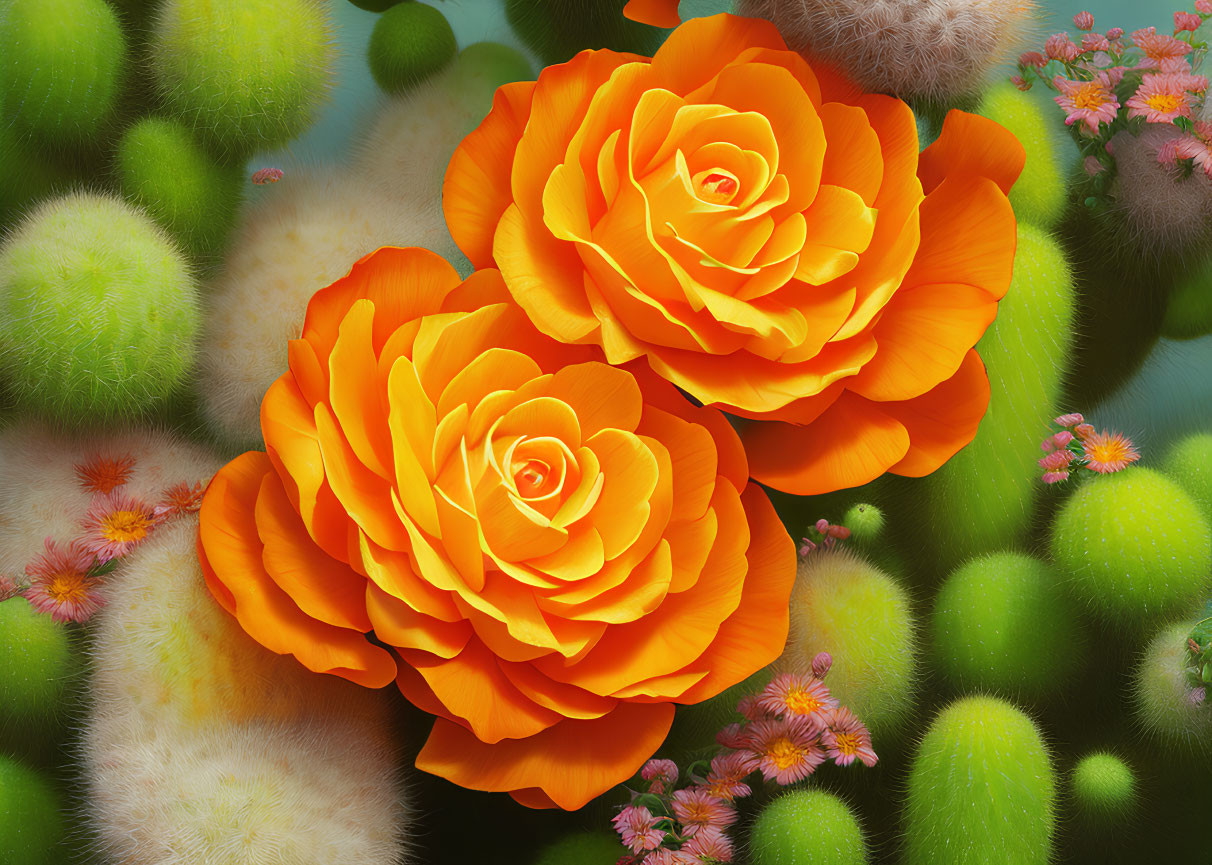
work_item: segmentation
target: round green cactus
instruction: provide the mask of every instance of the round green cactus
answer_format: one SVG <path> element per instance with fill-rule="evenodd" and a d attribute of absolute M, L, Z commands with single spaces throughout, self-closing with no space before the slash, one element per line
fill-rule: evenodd
<path fill-rule="evenodd" d="M 938 577 L 975 555 L 1018 547 L 1029 534 L 1034 500 L 1041 489 L 1038 442 L 1048 433 L 1051 418 L 1057 414 L 1066 360 L 1072 339 L 1075 302 L 1071 268 L 1060 246 L 1050 235 L 1030 225 L 1020 224 L 1012 285 L 999 305 L 998 316 L 976 346 L 988 372 L 991 390 L 990 404 L 974 441 L 925 479 L 897 484 L 896 519 L 924 550 L 924 559 L 935 564 Z"/>
<path fill-rule="evenodd" d="M 149 45 L 151 70 L 164 105 L 228 159 L 242 159 L 257 150 L 282 145 L 309 126 L 330 85 L 333 72 L 334 53 L 325 6 L 315 0 L 261 0 L 253 5 L 241 0 L 165 0 L 157 14 Z"/>
<path fill-rule="evenodd" d="M 1189 435 L 1171 446 L 1158 465 L 1159 470 L 1185 490 L 1201 509 L 1207 521 L 1212 525 L 1212 432 Z"/>
<path fill-rule="evenodd" d="M 75 425 L 141 414 L 160 404 L 183 380 L 193 360 L 199 321 L 197 293 L 193 278 L 179 251 L 145 214 L 118 198 L 80 193 L 48 201 L 28 216 L 0 245 L 0 371 L 19 404 L 37 414 Z"/>
<path fill-rule="evenodd" d="M 936 664 L 948 681 L 960 689 L 974 688 L 1035 697 L 1057 690 L 1075 671 L 1081 654 L 1078 621 L 1069 599 L 1055 589 L 1061 580 L 1052 565 L 1020 553 L 997 553 L 971 560 L 949 575 L 936 597 L 932 621 L 932 644 Z"/>
<path fill-rule="evenodd" d="M 1056 146 L 1053 138 L 1055 125 L 1052 117 L 1046 116 L 1038 100 L 1018 89 L 1007 81 L 993 85 L 985 94 L 977 110 L 980 114 L 1001 124 L 1011 131 L 1023 145 L 1027 156 L 1023 171 L 1011 191 L 1009 197 L 1017 218 L 1040 228 L 1051 229 L 1059 222 L 1067 203 L 1067 189 L 1057 157 Z"/>
<path fill-rule="evenodd" d="M 7 0 L 0 16 L 0 100 L 22 125 L 50 143 L 82 144 L 101 130 L 115 108 L 128 51 L 115 11 L 103 0 Z"/>
<path fill-rule="evenodd" d="M 1087 755 L 1080 760 L 1074 769 L 1072 777 L 1073 798 L 1080 813 L 1088 819 L 1101 823 L 1121 820 L 1132 812 L 1137 806 L 1137 781 L 1134 773 L 1124 760 L 1110 753 L 1096 752 Z"/>
<path fill-rule="evenodd" d="M 628 0 L 505 0 L 505 12 L 508 23 L 520 40 L 538 55 L 545 65 L 564 62 L 583 49 L 607 48 L 650 56 L 659 46 L 665 31 L 626 19 L 621 12 Z"/>
<path fill-rule="evenodd" d="M 1182 273 L 1170 294 L 1161 327 L 1161 335 L 1171 339 L 1194 339 L 1212 333 L 1212 258 L 1206 258 L 1197 265 Z"/>
<path fill-rule="evenodd" d="M 57 712 L 61 698 L 74 670 L 74 665 L 67 629 L 47 615 L 35 611 L 24 598 L 14 597 L 0 603 L 0 658 L 4 659 L 0 666 L 0 721 L 34 726 L 43 723 Z"/>
<path fill-rule="evenodd" d="M 850 507 L 842 518 L 841 524 L 851 531 L 851 538 L 856 542 L 867 544 L 878 540 L 882 536 L 885 524 L 884 513 L 874 505 L 863 503 Z"/>
<path fill-rule="evenodd" d="M 475 117 L 475 124 L 468 126 L 469 133 L 490 110 L 496 89 L 510 82 L 534 79 L 534 73 L 529 62 L 525 56 L 512 47 L 494 42 L 478 42 L 470 45 L 459 52 L 454 66 L 451 84 L 461 96 L 470 115 Z"/>
<path fill-rule="evenodd" d="M 763 809 L 752 827 L 748 845 L 753 865 L 864 865 L 868 860 L 866 845 L 860 824 L 852 811 L 840 798 L 826 791 L 814 789 L 799 789 L 781 795 Z"/>
<path fill-rule="evenodd" d="M 60 846 L 64 835 L 64 823 L 57 794 L 43 776 L 5 755 L 0 753 L 0 861 L 8 865 L 57 865 L 64 860 Z"/>
<path fill-rule="evenodd" d="M 133 202 L 140 205 L 187 250 L 196 257 L 206 259 L 220 253 L 235 220 L 242 193 L 243 175 L 238 166 L 219 164 L 199 145 L 188 128 L 171 119 L 147 117 L 127 128 L 118 145 L 117 164 L 119 182 L 124 195 Z"/>
<path fill-rule="evenodd" d="M 912 707 L 917 676 L 918 653 L 915 622 L 909 597 L 897 581 L 859 556 L 839 549 L 812 553 L 801 563 L 790 601 L 790 630 L 785 653 L 774 665 L 776 669 L 806 670 L 819 652 L 828 651 L 834 659 L 826 681 L 833 695 L 855 712 L 871 730 L 877 751 L 883 738 L 898 732 Z"/>
<path fill-rule="evenodd" d="M 927 730 L 910 770 L 904 820 L 905 834 L 904 865 L 974 865 L 978 863 L 1003 862 L 1019 865 L 1045 865 L 1051 860 L 1055 820 L 1055 782 L 1048 752 L 1033 721 L 1006 701 L 984 696 L 962 698 L 944 708 Z"/>
<path fill-rule="evenodd" d="M 1163 627 L 1149 644 L 1133 677 L 1133 691 L 1137 720 L 1146 734 L 1160 744 L 1166 751 L 1184 755 L 1194 754 L 1212 755 L 1212 711 L 1206 696 L 1203 702 L 1196 699 L 1185 669 L 1187 660 L 1187 640 L 1194 622 L 1180 622 Z"/>
<path fill-rule="evenodd" d="M 617 835 L 605 832 L 583 832 L 564 837 L 543 847 L 533 865 L 614 865 L 626 852 Z"/>
<path fill-rule="evenodd" d="M 1051 555 L 1066 578 L 1070 594 L 1106 621 L 1137 630 L 1162 617 L 1188 613 L 1205 596 L 1212 578 L 1212 529 L 1196 503 L 1181 487 L 1160 473 L 1135 466 L 1118 473 L 1089 478 L 1058 512 L 1051 536 Z"/>
<path fill-rule="evenodd" d="M 378 19 L 371 35 L 368 48 L 368 59 L 371 72 L 380 87 L 388 93 L 397 94 L 405 91 L 444 67 L 455 57 L 457 46 L 453 30 L 443 14 L 437 8 L 418 2 L 403 2 L 388 8 Z"/>

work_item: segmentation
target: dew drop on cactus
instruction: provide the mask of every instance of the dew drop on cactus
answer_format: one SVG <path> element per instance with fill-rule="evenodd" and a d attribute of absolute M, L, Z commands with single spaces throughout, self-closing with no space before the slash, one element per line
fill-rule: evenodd
<path fill-rule="evenodd" d="M 790 601 L 790 629 L 786 650 L 774 666 L 777 670 L 804 671 L 819 652 L 828 651 L 835 659 L 826 681 L 833 695 L 863 720 L 872 733 L 877 751 L 883 738 L 898 732 L 912 707 L 917 676 L 917 646 L 916 627 L 909 598 L 897 581 L 860 557 L 842 548 L 811 553 L 802 560 Z M 880 651 L 871 651 L 874 644 L 880 645 Z"/>
<path fill-rule="evenodd" d="M 905 838 L 904 865 L 973 865 L 1000 861 L 1017 865 L 1045 865 L 1052 859 L 1055 824 L 1055 782 L 1049 755 L 1036 726 L 1026 715 L 1004 700 L 983 696 L 965 697 L 946 706 L 932 722 L 921 743 L 910 770 L 904 818 Z"/>
<path fill-rule="evenodd" d="M 796 789 L 780 796 L 764 808 L 753 825 L 748 844 L 753 865 L 865 865 L 868 861 L 865 840 L 858 820 L 846 803 L 832 793 L 815 789 Z"/>
<path fill-rule="evenodd" d="M 1121 472 L 1089 478 L 1067 501 L 1055 518 L 1049 547 L 1071 595 L 1104 621 L 1139 632 L 1143 627 L 1167 617 L 1193 612 L 1205 597 L 1212 579 L 1212 529 L 1196 503 L 1181 487 L 1158 472 L 1134 466 Z"/>

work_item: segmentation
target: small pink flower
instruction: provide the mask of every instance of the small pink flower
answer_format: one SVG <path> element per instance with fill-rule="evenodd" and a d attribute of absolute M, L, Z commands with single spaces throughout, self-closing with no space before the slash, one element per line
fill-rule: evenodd
<path fill-rule="evenodd" d="M 1067 471 L 1062 471 L 1058 472 L 1045 472 L 1042 477 L 1043 482 L 1046 484 L 1051 484 L 1060 482 L 1068 479 L 1071 474 Z"/>
<path fill-rule="evenodd" d="M 832 656 L 826 651 L 821 651 L 815 655 L 811 663 L 812 674 L 819 679 L 824 679 L 831 667 L 833 662 Z"/>
<path fill-rule="evenodd" d="M 805 716 L 793 716 L 788 718 L 768 721 L 758 721 L 753 724 L 753 742 L 749 749 L 757 762 L 757 767 L 767 780 L 773 780 L 783 786 L 799 781 L 811 774 L 827 758 L 820 741 L 820 726 Z"/>
<path fill-rule="evenodd" d="M 641 776 L 644 780 L 658 779 L 669 784 L 675 783 L 679 775 L 679 769 L 674 761 L 666 759 L 651 759 L 642 767 Z"/>
<path fill-rule="evenodd" d="M 1198 120 L 1194 125 L 1194 135 L 1187 135 L 1168 141 L 1159 152 L 1159 161 L 1172 163 L 1179 159 L 1192 159 L 1208 176 L 1212 177 L 1212 125 Z"/>
<path fill-rule="evenodd" d="M 1131 440 L 1119 433 L 1108 433 L 1105 431 L 1085 437 L 1082 442 L 1087 468 L 1098 473 L 1111 473 L 1120 471 L 1140 458 L 1140 454 L 1133 445 Z"/>
<path fill-rule="evenodd" d="M 95 556 L 83 543 L 74 540 L 64 549 L 59 549 L 51 539 L 46 538 L 44 552 L 26 566 L 26 572 L 32 581 L 23 594 L 35 609 L 50 614 L 55 622 L 85 622 L 106 602 L 99 591 L 100 581 L 88 573 L 95 563 Z"/>
<path fill-rule="evenodd" d="M 160 501 L 154 509 L 154 514 L 158 521 L 197 512 L 200 508 L 205 489 L 200 482 L 196 483 L 191 487 L 188 482 L 183 481 L 166 489 Z"/>
<path fill-rule="evenodd" d="M 737 712 L 750 721 L 753 721 L 767 718 L 768 714 L 764 711 L 758 703 L 758 697 L 755 695 L 747 695 L 738 702 L 737 708 Z"/>
<path fill-rule="evenodd" d="M 1041 468 L 1051 472 L 1066 471 L 1075 458 L 1075 456 L 1072 451 L 1065 449 L 1049 453 L 1038 461 Z"/>
<path fill-rule="evenodd" d="M 1021 76 L 1015 75 L 1010 78 L 1011 83 L 1018 89 L 1024 92 L 1029 91 L 1032 87 L 1032 83 Z"/>
<path fill-rule="evenodd" d="M 1107 39 L 1113 42 L 1121 39 L 1125 32 L 1123 28 L 1116 27 L 1107 31 Z"/>
<path fill-rule="evenodd" d="M 656 827 L 657 818 L 645 807 L 628 806 L 624 808 L 612 821 L 624 844 L 635 853 L 656 849 L 664 840 L 666 832 Z"/>
<path fill-rule="evenodd" d="M 722 827 L 736 823 L 737 813 L 734 807 L 726 800 L 712 796 L 707 790 L 700 786 L 676 791 L 673 795 L 671 803 L 675 817 L 683 825 L 686 835 L 693 835 L 700 829 L 707 826 Z"/>
<path fill-rule="evenodd" d="M 1187 31 L 1194 32 L 1201 26 L 1203 20 L 1200 15 L 1193 13 L 1179 11 L 1174 13 L 1175 36 L 1181 32 Z"/>
<path fill-rule="evenodd" d="M 776 676 L 758 696 L 758 705 L 769 714 L 776 715 L 801 716 L 820 716 L 825 710 L 837 707 L 838 701 L 832 697 L 826 685 L 817 679 L 805 677 L 790 673 L 784 673 Z"/>
<path fill-rule="evenodd" d="M 1133 43 L 1144 52 L 1145 56 L 1136 66 L 1140 69 L 1159 69 L 1162 73 L 1190 72 L 1190 64 L 1185 58 L 1192 50 L 1191 45 L 1170 35 L 1157 34 L 1155 26 L 1132 32 Z"/>
<path fill-rule="evenodd" d="M 872 747 L 870 733 L 862 722 L 845 706 L 832 710 L 827 717 L 827 727 L 821 737 L 829 757 L 839 765 L 848 765 L 857 759 L 869 767 L 874 766 L 878 758 Z"/>
<path fill-rule="evenodd" d="M 647 855 L 642 861 L 642 865 L 703 865 L 703 860 L 697 856 L 684 850 L 675 851 L 668 848 L 661 848 Z"/>
<path fill-rule="evenodd" d="M 798 555 L 801 557 L 805 557 L 817 549 L 817 544 L 806 538 L 801 538 L 801 544 L 798 550 Z"/>
<path fill-rule="evenodd" d="M 1074 16 L 1074 24 L 1078 30 L 1084 31 L 1088 31 L 1092 29 L 1094 25 L 1094 19 L 1092 13 L 1087 11 L 1083 11 Z"/>
<path fill-rule="evenodd" d="M 258 185 L 264 185 L 278 182 L 283 176 L 284 172 L 278 168 L 267 167 L 258 170 L 254 172 L 251 178 L 252 183 Z"/>
<path fill-rule="evenodd" d="M 1044 55 L 1036 51 L 1029 51 L 1020 55 L 1019 64 L 1025 67 L 1038 69 L 1042 69 L 1048 61 Z"/>
<path fill-rule="evenodd" d="M 1072 433 L 1068 429 L 1057 432 L 1045 439 L 1041 444 L 1041 449 L 1046 453 L 1051 453 L 1056 450 L 1066 448 L 1072 441 L 1074 437 Z"/>
<path fill-rule="evenodd" d="M 1196 0 L 1195 6 L 1196 11 L 1201 15 L 1206 16 L 1212 16 L 1212 0 Z"/>
<path fill-rule="evenodd" d="M 1058 426 L 1069 428 L 1084 422 L 1084 417 L 1081 413 L 1073 412 L 1056 417 L 1053 422 Z"/>
<path fill-rule="evenodd" d="M 86 529 L 85 544 L 100 561 L 104 562 L 124 555 L 148 536 L 158 522 L 152 508 L 140 500 L 114 492 L 95 498 L 81 525 Z"/>
<path fill-rule="evenodd" d="M 1083 35 L 1081 45 L 1083 52 L 1110 52 L 1112 47 L 1111 43 L 1106 36 L 1096 33 L 1088 33 Z"/>
<path fill-rule="evenodd" d="M 711 766 L 704 788 L 708 793 L 718 799 L 727 800 L 742 798 L 751 794 L 751 788 L 743 781 L 758 767 L 752 755 L 739 750 L 731 750 L 712 759 Z"/>
<path fill-rule="evenodd" d="M 1192 83 L 1195 76 L 1186 75 L 1144 74 L 1141 85 L 1133 96 L 1129 98 L 1126 104 L 1129 118 L 1144 117 L 1148 123 L 1171 123 L 1179 117 L 1191 118 L 1191 106 L 1186 85 Z"/>
<path fill-rule="evenodd" d="M 1189 706 L 1194 708 L 1198 708 L 1204 704 L 1207 696 L 1207 691 L 1206 687 L 1198 687 L 1189 692 L 1187 701 Z"/>
<path fill-rule="evenodd" d="M 1076 438 L 1080 441 L 1084 441 L 1086 438 L 1094 433 L 1094 429 L 1092 425 L 1088 423 L 1080 422 L 1072 428 L 1072 430 Z"/>
<path fill-rule="evenodd" d="M 1065 62 L 1071 62 L 1077 58 L 1081 52 L 1079 48 L 1066 33 L 1057 33 L 1047 39 L 1044 48 L 1048 58 Z"/>
<path fill-rule="evenodd" d="M 748 726 L 743 723 L 734 723 L 726 726 L 716 734 L 716 742 L 724 748 L 735 749 L 742 749 L 747 747 L 748 739 Z"/>
<path fill-rule="evenodd" d="M 682 848 L 682 852 L 700 857 L 700 861 L 707 860 L 729 863 L 733 861 L 734 849 L 732 843 L 723 829 L 715 826 L 707 826 L 698 831 Z"/>
<path fill-rule="evenodd" d="M 1120 105 L 1114 91 L 1114 86 L 1107 72 L 1100 72 L 1094 80 L 1086 81 L 1070 81 L 1058 75 L 1052 81 L 1061 94 L 1053 99 L 1067 113 L 1066 126 L 1082 121 L 1092 134 L 1097 134 L 1102 123 L 1110 124 L 1116 119 Z"/>

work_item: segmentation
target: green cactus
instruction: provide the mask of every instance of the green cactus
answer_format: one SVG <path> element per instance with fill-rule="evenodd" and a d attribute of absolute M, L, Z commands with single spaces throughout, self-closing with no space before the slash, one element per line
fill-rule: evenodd
<path fill-rule="evenodd" d="M 1212 582 L 1212 529 L 1197 505 L 1180 486 L 1155 470 L 1133 467 L 1117 473 L 1088 478 L 1058 512 L 1051 536 L 1051 554 L 1065 578 L 1071 595 L 1105 621 L 1137 631 L 1163 617 L 1193 612 Z"/>
<path fill-rule="evenodd" d="M 826 791 L 813 789 L 797 789 L 781 795 L 763 809 L 752 827 L 749 844 L 753 865 L 864 865 L 868 860 L 866 845 L 860 824 L 852 811 L 840 798 Z"/>
<path fill-rule="evenodd" d="M 1068 598 L 1056 589 L 1060 581 L 1054 567 L 1038 559 L 1019 553 L 996 553 L 971 560 L 949 575 L 936 597 L 932 621 L 932 646 L 936 665 L 952 685 L 965 689 L 975 688 L 1032 698 L 1053 692 L 1066 683 L 1077 668 L 1082 649 L 1077 618 Z"/>
<path fill-rule="evenodd" d="M 381 14 L 375 25 L 369 41 L 368 56 L 370 71 L 381 88 L 388 93 L 397 94 L 405 91 L 432 75 L 452 61 L 457 51 L 456 39 L 449 23 L 438 9 L 420 2 L 397 3 Z"/>
<path fill-rule="evenodd" d="M 1212 525 L 1212 433 L 1200 433 L 1188 436 L 1173 444 L 1158 464 L 1158 469 L 1186 491 L 1197 504 L 1208 522 Z"/>
<path fill-rule="evenodd" d="M 1144 732 L 1166 752 L 1181 756 L 1199 754 L 1205 757 L 1212 755 L 1212 703 L 1206 696 L 1202 704 L 1193 699 L 1193 689 L 1186 674 L 1187 640 L 1194 622 L 1186 621 L 1164 626 L 1148 645 L 1133 677 L 1133 694 L 1137 720 Z"/>
<path fill-rule="evenodd" d="M 1052 859 L 1055 824 L 1055 781 L 1049 755 L 1036 726 L 1025 714 L 1001 699 L 977 695 L 955 701 L 940 712 L 924 736 L 909 775 L 904 821 L 905 833 L 904 865 L 974 865 L 997 862 L 1018 865 L 1045 865 Z"/>
<path fill-rule="evenodd" d="M 1074 768 L 1072 778 L 1072 794 L 1079 813 L 1088 821 L 1104 825 L 1123 820 L 1138 807 L 1137 781 L 1134 773 L 1124 760 L 1112 753 L 1096 752 L 1084 756 Z"/>
<path fill-rule="evenodd" d="M 505 13 L 510 26 L 521 41 L 538 55 L 545 65 L 563 63 L 583 49 L 610 48 L 615 50 L 650 55 L 658 48 L 665 31 L 628 20 L 621 14 L 627 0 L 505 0 Z"/>
<path fill-rule="evenodd" d="M 0 861 L 7 865 L 59 865 L 63 860 L 61 845 L 65 828 L 57 794 L 43 776 L 4 754 L 0 754 Z"/>
<path fill-rule="evenodd" d="M 1161 335 L 1171 339 L 1194 339 L 1212 333 L 1212 258 L 1204 258 L 1201 262 L 1181 273 L 1169 296 L 1161 328 Z"/>
<path fill-rule="evenodd" d="M 75 669 L 67 627 L 53 621 L 51 616 L 35 611 L 24 598 L 15 597 L 0 602 L 0 679 L 0 729 L 12 722 L 34 730 L 56 714 L 62 697 Z"/>
<path fill-rule="evenodd" d="M 598 831 L 599 832 L 584 832 L 566 836 L 545 846 L 534 861 L 534 865 L 615 865 L 626 852 L 617 835 L 611 833 Z"/>
<path fill-rule="evenodd" d="M 974 555 L 1019 547 L 1029 534 L 1034 499 L 1040 489 L 1039 442 L 1048 432 L 1050 420 L 1056 414 L 1072 331 L 1074 303 L 1071 269 L 1060 247 L 1047 233 L 1029 225 L 1020 225 L 1013 283 L 999 306 L 998 316 L 976 347 L 988 371 L 991 388 L 990 404 L 974 441 L 926 479 L 896 483 L 898 531 L 912 534 L 912 543 L 925 548 L 923 559 L 936 565 L 938 577 Z"/>
<path fill-rule="evenodd" d="M 1054 228 L 1061 218 L 1067 203 L 1067 189 L 1057 157 L 1057 147 L 1054 137 L 1054 118 L 1045 114 L 1038 100 L 1018 89 L 1008 82 L 1001 82 L 991 87 L 984 95 L 976 112 L 1003 125 L 1013 133 L 1024 146 L 1027 157 L 1023 172 L 1010 192 L 1009 198 L 1019 220 L 1047 230 Z"/>

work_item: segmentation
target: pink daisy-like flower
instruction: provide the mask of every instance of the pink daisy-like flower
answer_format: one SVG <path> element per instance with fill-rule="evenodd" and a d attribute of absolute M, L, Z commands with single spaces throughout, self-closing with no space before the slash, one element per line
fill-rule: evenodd
<path fill-rule="evenodd" d="M 23 582 L 19 583 L 12 578 L 4 574 L 0 574 L 0 603 L 22 594 L 28 588 L 28 584 Z"/>
<path fill-rule="evenodd" d="M 713 797 L 728 801 L 750 795 L 752 790 L 744 781 L 756 768 L 756 762 L 751 754 L 736 749 L 717 756 L 711 760 L 711 768 L 703 788 Z"/>
<path fill-rule="evenodd" d="M 737 708 L 737 712 L 750 721 L 762 720 L 768 717 L 768 713 L 762 708 L 756 695 L 747 695 L 738 702 Z"/>
<path fill-rule="evenodd" d="M 1071 474 L 1067 471 L 1050 471 L 1043 474 L 1042 479 L 1045 484 L 1051 484 L 1060 482 L 1068 479 Z"/>
<path fill-rule="evenodd" d="M 1118 472 L 1139 459 L 1140 455 L 1128 438 L 1119 433 L 1109 433 L 1103 431 L 1086 437 L 1082 442 L 1087 468 L 1095 472 L 1104 474 Z"/>
<path fill-rule="evenodd" d="M 1198 120 L 1194 125 L 1194 135 L 1187 135 L 1168 141 L 1159 154 L 1159 162 L 1173 162 L 1179 159 L 1192 159 L 1208 176 L 1212 177 L 1212 125 Z"/>
<path fill-rule="evenodd" d="M 1041 53 L 1036 51 L 1028 51 L 1020 55 L 1019 64 L 1025 67 L 1038 69 L 1042 69 L 1049 60 Z"/>
<path fill-rule="evenodd" d="M 1039 466 L 1047 471 L 1066 471 L 1075 458 L 1073 452 L 1067 449 L 1050 452 L 1038 461 Z"/>
<path fill-rule="evenodd" d="M 870 768 L 879 760 L 872 747 L 870 733 L 864 724 L 847 708 L 843 706 L 831 711 L 827 718 L 827 728 L 821 737 L 829 758 L 833 759 L 838 765 L 848 765 L 857 759 Z"/>
<path fill-rule="evenodd" d="M 1081 46 L 1083 52 L 1110 52 L 1112 48 L 1111 42 L 1104 35 L 1097 33 L 1088 33 L 1083 35 L 1082 39 Z"/>
<path fill-rule="evenodd" d="M 699 831 L 682 847 L 682 852 L 699 857 L 702 859 L 729 863 L 733 861 L 734 849 L 731 841 L 723 829 L 715 826 L 706 826 Z"/>
<path fill-rule="evenodd" d="M 116 457 L 102 456 L 98 454 L 91 457 L 83 463 L 74 466 L 76 475 L 85 490 L 93 493 L 108 494 L 118 487 L 124 485 L 132 474 L 136 461 L 132 455 Z"/>
<path fill-rule="evenodd" d="M 154 514 L 157 520 L 166 519 L 197 512 L 200 508 L 205 489 L 200 482 L 191 485 L 185 480 L 166 489 L 159 504 L 154 508 Z"/>
<path fill-rule="evenodd" d="M 716 734 L 716 742 L 724 748 L 735 749 L 743 749 L 748 747 L 749 738 L 748 727 L 745 723 L 734 723 L 726 726 Z"/>
<path fill-rule="evenodd" d="M 642 861 L 643 865 L 703 865 L 703 860 L 696 855 L 684 850 L 672 850 L 668 848 L 661 848 L 647 855 Z"/>
<path fill-rule="evenodd" d="M 693 835 L 702 828 L 708 826 L 726 826 L 736 822 L 737 816 L 735 808 L 726 800 L 714 797 L 704 787 L 694 787 L 676 791 L 672 798 L 672 807 L 675 817 L 683 826 L 687 836 Z"/>
<path fill-rule="evenodd" d="M 1097 134 L 1099 127 L 1102 123 L 1113 123 L 1121 106 L 1116 97 L 1113 83 L 1106 72 L 1100 72 L 1095 79 L 1088 81 L 1071 81 L 1057 75 L 1052 82 L 1061 93 L 1053 99 L 1067 113 L 1066 126 L 1080 121 L 1084 123 L 1092 134 Z"/>
<path fill-rule="evenodd" d="M 1203 20 L 1200 15 L 1193 13 L 1182 11 L 1174 12 L 1175 35 L 1182 32 L 1186 31 L 1195 32 L 1201 25 Z"/>
<path fill-rule="evenodd" d="M 657 818 L 645 807 L 627 806 L 611 821 L 621 837 L 622 843 L 635 853 L 656 849 L 665 838 L 666 832 L 656 827 Z"/>
<path fill-rule="evenodd" d="M 818 679 L 824 679 L 827 674 L 832 667 L 833 659 L 830 653 L 826 651 L 821 651 L 814 656 L 811 665 L 811 669 L 814 676 Z"/>
<path fill-rule="evenodd" d="M 758 696 L 758 705 L 769 714 L 812 717 L 818 716 L 826 709 L 835 708 L 839 702 L 830 695 L 828 688 L 819 680 L 790 673 L 782 673 L 775 677 Z"/>
<path fill-rule="evenodd" d="M 1126 102 L 1129 118 L 1144 117 L 1148 123 L 1162 123 L 1169 124 L 1179 117 L 1191 118 L 1191 106 L 1184 78 L 1191 78 L 1195 76 L 1184 76 L 1157 74 L 1144 74 L 1141 86 Z"/>
<path fill-rule="evenodd" d="M 1195 6 L 1196 11 L 1202 15 L 1207 16 L 1212 16 L 1212 0 L 1196 0 Z"/>
<path fill-rule="evenodd" d="M 100 580 L 88 574 L 96 558 L 84 544 L 74 540 L 63 550 L 50 539 L 46 538 L 44 552 L 25 568 L 31 582 L 24 594 L 31 605 L 40 612 L 49 613 L 55 622 L 85 622 L 105 603 L 99 591 Z"/>
<path fill-rule="evenodd" d="M 753 727 L 753 742 L 750 751 L 757 760 L 757 767 L 767 780 L 775 780 L 778 784 L 785 786 L 801 780 L 809 775 L 827 758 L 819 738 L 821 727 L 805 716 L 793 716 L 788 718 L 754 722 Z"/>
<path fill-rule="evenodd" d="M 1080 413 L 1074 412 L 1072 413 L 1063 414 L 1054 419 L 1053 423 L 1062 427 L 1069 428 L 1084 422 L 1084 416 Z"/>
<path fill-rule="evenodd" d="M 1049 37 L 1045 43 L 1044 52 L 1048 58 L 1065 62 L 1073 62 L 1081 53 L 1080 49 L 1066 33 L 1058 33 Z"/>
<path fill-rule="evenodd" d="M 1140 69 L 1158 69 L 1163 73 L 1190 72 L 1190 65 L 1185 56 L 1191 53 L 1191 45 L 1170 35 L 1157 34 L 1155 26 L 1132 32 L 1132 39 L 1135 45 L 1142 50 L 1145 56 L 1136 66 Z"/>
<path fill-rule="evenodd" d="M 114 492 L 94 500 L 82 524 L 86 530 L 85 545 L 103 562 L 124 555 L 147 537 L 157 523 L 157 519 L 153 509 L 141 500 Z"/>

